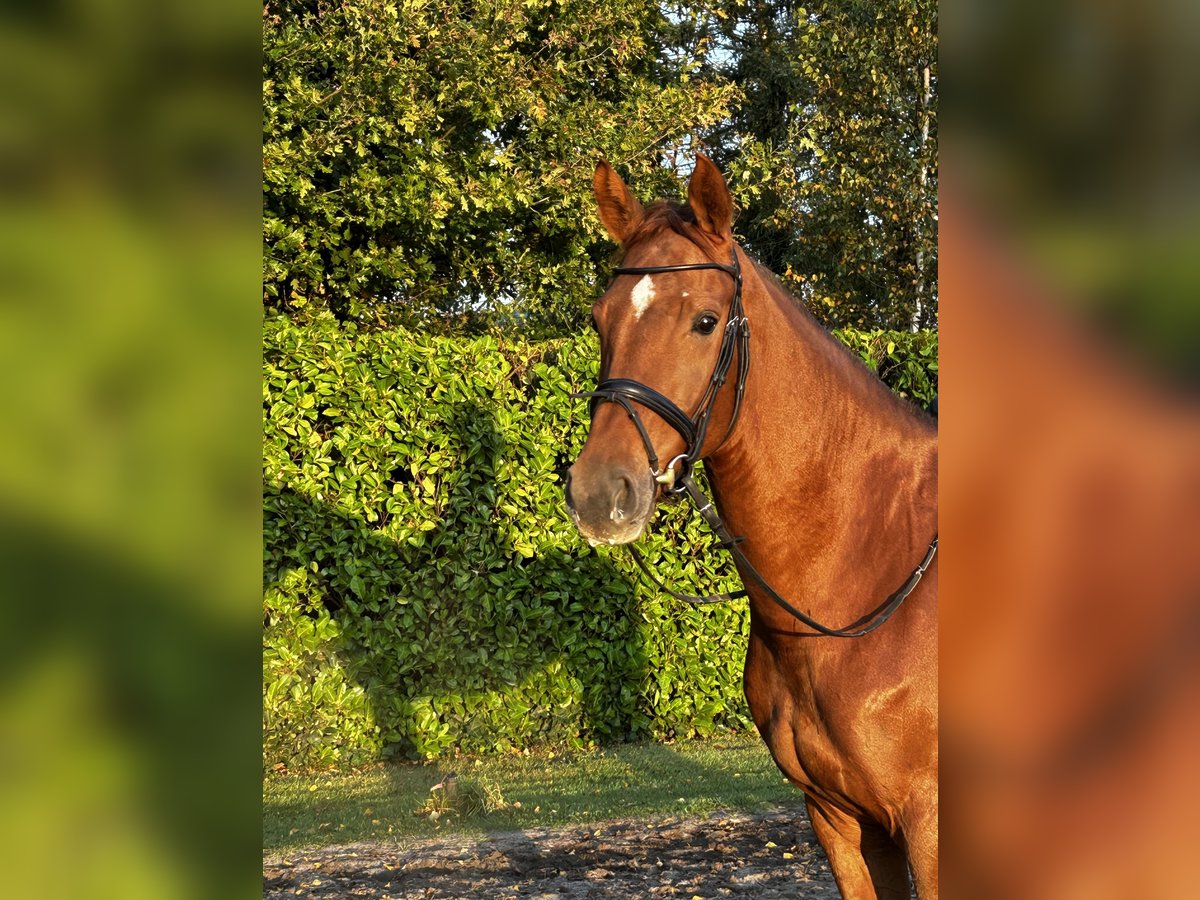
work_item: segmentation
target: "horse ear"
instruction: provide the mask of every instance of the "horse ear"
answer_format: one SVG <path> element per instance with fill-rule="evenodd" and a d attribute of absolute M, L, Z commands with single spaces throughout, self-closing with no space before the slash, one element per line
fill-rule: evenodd
<path fill-rule="evenodd" d="M 695 166 L 688 187 L 688 203 L 699 226 L 713 236 L 724 238 L 732 237 L 733 202 L 725 181 L 717 166 L 706 156 L 697 153 Z"/>
<path fill-rule="evenodd" d="M 634 231 L 644 212 L 642 205 L 631 193 L 619 175 L 605 159 L 601 159 L 597 165 L 594 176 L 593 189 L 598 206 L 600 219 L 611 237 L 619 243 L 623 243 Z"/>

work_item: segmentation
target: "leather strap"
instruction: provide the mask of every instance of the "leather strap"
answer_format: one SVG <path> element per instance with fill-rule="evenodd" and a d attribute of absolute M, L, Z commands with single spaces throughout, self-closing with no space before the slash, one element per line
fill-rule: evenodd
<path fill-rule="evenodd" d="M 747 558 L 738 545 L 742 539 L 734 537 L 717 512 L 712 502 L 689 474 L 682 481 L 685 490 L 712 531 L 720 538 L 720 542 L 732 555 L 742 571 L 749 575 L 776 604 L 818 634 L 831 637 L 848 638 L 864 636 L 886 622 L 918 585 L 937 553 L 938 537 L 935 533 L 924 557 L 901 587 L 870 612 L 842 628 L 827 627 L 801 611 L 776 592 Z M 676 598 L 696 605 L 735 599 L 748 595 L 745 590 L 733 593 L 698 597 L 677 593 L 665 588 L 650 572 L 638 553 L 634 551 L 639 564 L 658 586 Z M 800 631 L 796 636 L 806 636 Z"/>
<path fill-rule="evenodd" d="M 593 414 L 597 402 L 617 402 L 633 421 L 644 444 L 651 470 L 657 480 L 663 480 L 656 451 L 635 407 L 635 402 L 658 415 L 684 439 L 686 450 L 679 458 L 680 468 L 671 491 L 687 493 L 710 528 L 729 551 L 742 572 L 749 576 L 779 607 L 813 630 L 810 635 L 849 638 L 865 636 L 888 620 L 919 583 L 937 553 L 938 539 L 936 533 L 925 555 L 903 585 L 872 611 L 841 629 L 823 625 L 801 611 L 776 592 L 737 546 L 743 539 L 732 535 L 710 500 L 692 479 L 691 468 L 702 452 L 710 416 L 735 354 L 738 358 L 733 409 L 729 426 L 717 449 L 728 440 L 738 420 L 749 369 L 749 325 L 742 308 L 743 279 L 735 246 L 731 264 L 707 263 L 615 268 L 614 275 L 639 275 L 707 269 L 725 271 L 735 279 L 735 287 L 715 368 L 693 416 L 688 415 L 667 397 L 646 385 L 628 378 L 605 379 L 593 391 L 579 392 L 571 396 L 590 398 Z M 746 590 L 703 596 L 688 595 L 669 589 L 657 578 L 635 546 L 628 546 L 636 561 L 657 588 L 679 600 L 693 604 L 710 604 L 749 596 Z"/>

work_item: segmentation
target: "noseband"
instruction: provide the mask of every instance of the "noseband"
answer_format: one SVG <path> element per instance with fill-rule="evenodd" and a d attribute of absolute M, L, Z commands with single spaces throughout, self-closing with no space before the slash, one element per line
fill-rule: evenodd
<path fill-rule="evenodd" d="M 710 419 L 719 392 L 726 382 L 735 352 L 738 358 L 735 386 L 734 408 L 722 444 L 730 437 L 739 415 L 749 366 L 749 323 L 744 314 L 742 302 L 743 279 L 735 245 L 730 265 L 715 262 L 641 267 L 616 267 L 613 275 L 644 275 L 708 269 L 722 271 L 734 278 L 735 288 L 716 363 L 707 387 L 693 414 L 689 415 L 665 395 L 638 381 L 624 378 L 607 379 L 598 384 L 595 390 L 571 395 L 590 398 L 593 416 L 598 402 L 615 402 L 624 409 L 636 427 L 645 446 L 653 476 L 668 492 L 677 493 L 684 489 L 675 482 L 689 475 L 694 462 L 700 458 Z M 685 449 L 662 469 L 654 447 L 633 403 L 641 405 L 657 414 L 683 438 Z"/>
<path fill-rule="evenodd" d="M 736 545 L 744 539 L 732 535 L 712 503 L 692 478 L 692 467 L 701 456 L 711 415 L 721 388 L 725 385 L 734 355 L 738 355 L 733 411 L 725 434 L 715 451 L 729 439 L 737 422 L 742 403 L 749 366 L 749 323 L 744 313 L 742 299 L 743 279 L 735 244 L 730 265 L 713 262 L 657 266 L 614 268 L 614 275 L 644 275 L 710 269 L 726 272 L 734 279 L 735 287 L 714 371 L 694 413 L 690 416 L 663 394 L 636 380 L 623 378 L 605 379 L 592 391 L 576 392 L 570 396 L 590 399 L 593 419 L 597 403 L 610 402 L 620 405 L 632 420 L 643 442 L 654 479 L 669 493 L 686 492 L 696 505 L 699 513 L 740 565 L 775 603 L 819 635 L 847 638 L 864 636 L 883 624 L 917 586 L 937 552 L 938 540 L 936 533 L 926 553 L 904 584 L 877 608 L 844 628 L 833 628 L 815 621 L 776 592 Z M 661 469 L 658 456 L 634 404 L 641 405 L 658 415 L 683 438 L 685 450 Z M 716 603 L 748 596 L 745 590 L 706 596 L 693 596 L 670 590 L 659 580 L 633 545 L 628 547 L 644 573 L 661 590 L 682 601 L 695 604 Z"/>

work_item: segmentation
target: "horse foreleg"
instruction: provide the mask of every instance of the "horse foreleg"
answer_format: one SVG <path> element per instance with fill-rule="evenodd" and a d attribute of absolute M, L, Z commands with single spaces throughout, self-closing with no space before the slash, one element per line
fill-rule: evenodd
<path fill-rule="evenodd" d="M 933 803 L 915 815 L 910 827 L 905 828 L 905 840 L 908 846 L 908 857 L 920 900 L 938 900 L 938 808 L 935 793 Z"/>
<path fill-rule="evenodd" d="M 865 823 L 806 796 L 806 804 L 814 831 L 826 853 L 839 891 L 846 900 L 908 900 L 910 893 L 907 861 L 903 852 L 883 829 L 872 823 Z"/>

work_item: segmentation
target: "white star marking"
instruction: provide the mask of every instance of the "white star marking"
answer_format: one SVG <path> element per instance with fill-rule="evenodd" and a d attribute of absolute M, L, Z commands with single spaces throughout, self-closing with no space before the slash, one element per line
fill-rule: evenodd
<path fill-rule="evenodd" d="M 636 320 L 640 319 L 654 298 L 655 292 L 651 275 L 645 275 L 634 287 L 631 294 L 632 303 Z"/>

